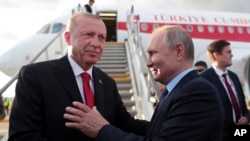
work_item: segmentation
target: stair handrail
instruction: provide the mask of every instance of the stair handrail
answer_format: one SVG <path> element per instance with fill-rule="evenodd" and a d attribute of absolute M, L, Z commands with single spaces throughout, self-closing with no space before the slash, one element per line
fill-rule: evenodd
<path fill-rule="evenodd" d="M 79 3 L 77 7 L 77 9 L 72 9 L 72 14 L 80 12 L 84 12 L 83 7 L 80 3 Z"/>
<path fill-rule="evenodd" d="M 136 118 L 139 119 L 144 119 L 143 114 L 144 114 L 143 111 L 143 107 L 142 109 L 143 105 L 137 100 L 141 99 L 139 97 L 138 90 L 138 86 L 135 80 L 136 76 L 135 72 L 134 74 L 134 70 L 135 70 L 132 62 L 134 61 L 131 60 L 132 56 L 131 55 L 129 46 L 127 41 L 123 42 L 125 43 L 125 47 L 127 60 L 129 73 L 130 74 L 130 78 L 134 78 L 132 79 L 131 80 L 133 95 L 133 97 L 135 102 Z"/>
<path fill-rule="evenodd" d="M 51 44 L 55 42 L 56 39 L 60 37 L 60 39 L 62 38 L 61 35 L 63 31 L 63 30 L 60 32 L 53 38 L 52 39 L 49 43 L 36 54 L 26 65 L 29 64 L 31 64 L 35 62 L 42 54 L 47 52 L 49 47 L 50 47 Z M 16 79 L 17 81 L 17 78 L 19 71 L 17 72 L 16 73 L 0 90 L 0 97 L 13 83 L 13 81 L 14 83 Z M 48 56 L 47 55 L 46 60 L 48 60 Z M 62 52 L 64 52 L 63 50 Z M 62 44 L 61 45 L 62 47 Z"/>
<path fill-rule="evenodd" d="M 138 25 L 137 21 L 134 21 L 132 17 L 134 16 L 132 14 L 128 14 L 127 21 L 128 37 L 126 45 L 128 48 L 131 59 L 133 63 L 133 69 L 135 69 L 131 72 L 135 73 L 134 78 L 136 82 L 137 90 L 141 100 L 141 103 L 144 115 L 146 120 L 150 120 L 152 115 L 154 111 L 155 102 L 153 101 L 152 103 L 151 99 L 154 98 L 158 101 L 158 99 L 160 95 L 160 91 L 158 87 L 157 82 L 154 81 L 152 73 L 148 67 L 147 69 L 145 65 L 147 58 L 146 52 L 145 50 L 141 43 L 140 35 L 139 34 L 138 29 Z"/>

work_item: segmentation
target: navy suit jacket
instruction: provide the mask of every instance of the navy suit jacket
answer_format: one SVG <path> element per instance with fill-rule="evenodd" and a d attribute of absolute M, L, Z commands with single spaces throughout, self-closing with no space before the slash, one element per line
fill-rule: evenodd
<path fill-rule="evenodd" d="M 104 126 L 100 131 L 97 136 L 97 141 L 185 141 L 217 141 L 221 140 L 221 136 L 223 120 L 224 116 L 222 104 L 217 91 L 215 87 L 211 83 L 200 76 L 194 71 L 192 71 L 185 76 L 181 80 L 169 94 L 163 104 L 160 108 L 157 107 L 155 112 L 153 116 L 148 130 L 146 136 L 140 136 L 133 134 L 127 133 L 114 127 L 110 125 Z"/>
<path fill-rule="evenodd" d="M 63 116 L 66 106 L 71 106 L 73 101 L 79 101 L 83 102 L 71 67 L 68 60 L 67 55 L 62 58 L 57 60 L 38 63 L 25 66 L 20 71 L 16 88 L 16 93 L 10 117 L 9 136 L 9 141 L 15 140 L 16 141 L 93 141 L 78 130 L 67 128 L 65 125 L 65 120 Z M 101 115 L 113 125 L 129 132 L 134 132 L 137 134 L 145 134 L 147 128 L 148 122 L 136 120 L 133 119 L 127 111 L 122 102 L 120 95 L 119 95 L 115 81 L 102 71 L 94 66 L 93 69 L 93 75 L 95 98 L 95 103 Z"/>
<path fill-rule="evenodd" d="M 228 141 L 229 139 L 230 128 L 234 125 L 233 115 L 232 106 L 226 90 L 221 81 L 219 77 L 216 73 L 214 69 L 212 67 L 201 73 L 201 76 L 213 83 L 216 87 L 219 92 L 223 105 L 225 113 L 225 117 L 224 130 L 223 135 L 224 141 Z M 228 74 L 230 78 L 234 84 L 237 93 L 237 97 L 239 102 L 242 115 L 242 116 L 246 116 L 250 122 L 250 115 L 248 110 L 246 106 L 245 99 L 243 91 L 242 86 L 237 75 L 233 72 L 229 70 L 228 69 Z"/>

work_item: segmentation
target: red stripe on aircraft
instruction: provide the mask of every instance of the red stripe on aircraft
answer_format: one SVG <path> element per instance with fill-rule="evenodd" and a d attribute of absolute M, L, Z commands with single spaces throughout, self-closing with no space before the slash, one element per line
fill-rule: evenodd
<path fill-rule="evenodd" d="M 181 24 L 182 27 L 186 29 L 190 34 L 192 38 L 205 39 L 224 39 L 232 41 L 246 42 L 250 42 L 250 27 L 227 26 L 217 25 L 204 25 L 186 24 Z M 141 22 L 139 23 L 140 27 L 140 32 L 143 33 L 151 34 L 154 28 L 160 26 L 167 25 L 164 23 L 151 23 Z M 126 23 L 124 22 L 119 22 L 118 25 L 118 29 L 121 30 L 126 30 Z M 180 24 L 176 24 L 179 25 L 181 25 Z"/>
<path fill-rule="evenodd" d="M 127 30 L 126 23 L 127 22 L 118 22 L 117 25 L 117 29 L 122 30 Z"/>

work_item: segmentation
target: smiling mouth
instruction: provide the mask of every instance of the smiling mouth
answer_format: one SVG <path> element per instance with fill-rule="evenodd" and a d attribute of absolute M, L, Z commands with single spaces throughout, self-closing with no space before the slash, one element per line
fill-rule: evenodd
<path fill-rule="evenodd" d="M 151 71 L 154 75 L 155 74 L 158 72 L 156 69 L 151 69 Z"/>

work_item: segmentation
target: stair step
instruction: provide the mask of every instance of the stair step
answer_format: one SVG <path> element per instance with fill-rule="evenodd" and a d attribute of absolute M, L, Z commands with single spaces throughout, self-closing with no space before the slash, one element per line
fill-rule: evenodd
<path fill-rule="evenodd" d="M 122 57 L 126 57 L 126 52 L 119 52 L 115 53 L 111 52 L 104 52 L 102 56 L 102 58 L 107 56 L 111 56 L 116 57 L 117 56 Z"/>
<path fill-rule="evenodd" d="M 127 69 L 114 69 L 116 68 L 110 69 L 105 68 L 101 70 L 105 71 L 103 72 L 110 73 L 126 73 L 127 71 Z"/>
<path fill-rule="evenodd" d="M 125 99 L 130 99 L 133 95 L 133 93 L 129 92 L 123 92 L 125 93 L 120 93 L 121 97 Z"/>
<path fill-rule="evenodd" d="M 97 67 L 102 68 L 126 68 L 127 66 L 127 64 L 96 64 Z"/>
<path fill-rule="evenodd" d="M 127 63 L 127 62 L 126 58 L 125 60 L 107 60 L 109 61 L 105 60 L 99 60 L 97 64 L 114 64 L 112 63 L 116 64 L 114 63 L 122 64 Z"/>
<path fill-rule="evenodd" d="M 109 76 L 114 78 L 115 77 L 129 77 L 129 74 L 125 73 L 110 73 L 108 74 Z"/>
<path fill-rule="evenodd" d="M 130 83 L 131 82 L 131 78 L 130 77 L 118 78 L 114 77 L 116 78 L 112 78 L 117 82 L 115 83 Z"/>
<path fill-rule="evenodd" d="M 102 55 L 101 60 L 126 60 L 126 57 L 122 56 L 113 56 L 115 57 L 111 56 L 103 56 Z"/>
<path fill-rule="evenodd" d="M 132 117 L 136 116 L 137 112 L 134 110 L 129 111 L 131 110 L 128 110 L 128 111 Z"/>
<path fill-rule="evenodd" d="M 117 86 L 119 90 L 131 90 L 132 86 L 131 83 L 118 83 Z"/>
<path fill-rule="evenodd" d="M 116 81 L 117 86 L 119 93 L 126 108 L 132 117 L 136 116 L 137 112 L 135 110 L 135 101 L 133 100 L 133 96 L 131 80 L 128 70 L 128 68 L 126 52 L 124 44 L 105 44 L 103 55 L 96 65 L 97 67 L 101 69 L 105 72 Z"/>
<path fill-rule="evenodd" d="M 135 102 L 133 101 L 128 100 L 124 100 L 123 102 L 126 107 L 131 107 L 135 105 Z"/>
<path fill-rule="evenodd" d="M 105 45 L 104 50 L 109 50 L 116 49 L 125 50 L 125 49 L 124 45 L 120 46 L 106 46 Z"/>
<path fill-rule="evenodd" d="M 112 52 L 124 52 L 122 53 L 126 52 L 125 48 L 115 48 L 111 47 L 109 48 L 107 47 L 105 48 L 103 53 Z"/>

